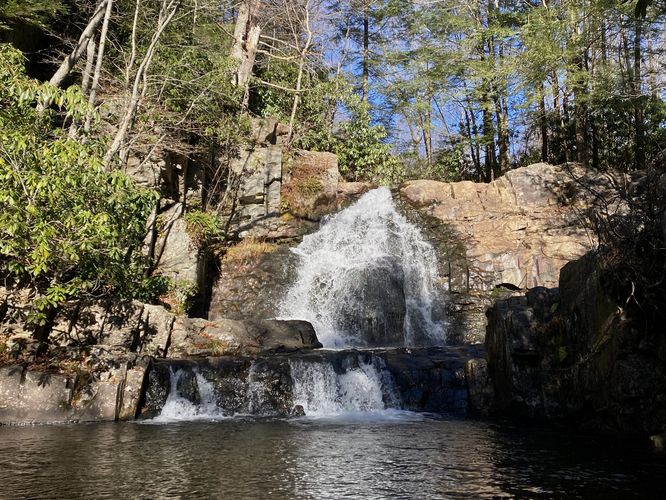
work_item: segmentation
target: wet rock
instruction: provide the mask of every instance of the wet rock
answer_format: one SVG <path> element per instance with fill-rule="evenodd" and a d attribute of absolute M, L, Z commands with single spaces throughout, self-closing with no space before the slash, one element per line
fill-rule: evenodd
<path fill-rule="evenodd" d="M 298 258 L 287 245 L 282 245 L 272 252 L 268 252 L 257 255 L 249 262 L 223 259 L 220 263 L 220 271 L 212 292 L 211 302 L 208 316 L 210 320 L 215 321 L 222 318 L 235 319 L 254 319 L 271 318 L 277 316 L 280 304 L 294 279 L 296 266 Z"/>
<path fill-rule="evenodd" d="M 301 417 L 305 416 L 305 411 L 302 405 L 295 405 L 292 410 L 291 412 L 291 416 L 296 417 Z"/>
<path fill-rule="evenodd" d="M 377 264 L 367 269 L 359 269 L 355 276 L 350 276 L 350 281 L 355 283 L 355 300 L 340 305 L 338 330 L 347 332 L 350 338 L 360 337 L 364 339 L 368 346 L 388 346 L 404 344 L 404 326 L 406 309 L 403 272 L 399 262 L 394 259 L 385 258 L 377 260 Z"/>
<path fill-rule="evenodd" d="M 303 416 L 306 412 L 302 398 L 311 397 L 307 404 L 316 406 L 319 399 L 324 406 L 318 410 L 333 411 L 347 399 L 351 405 L 361 404 L 364 397 L 372 404 L 383 401 L 389 408 L 401 408 L 416 411 L 444 412 L 464 415 L 468 413 L 468 394 L 481 394 L 468 386 L 471 376 L 477 388 L 481 388 L 483 348 L 478 346 L 448 348 L 392 349 L 324 351 L 302 351 L 294 353 L 265 355 L 248 357 L 228 356 L 183 360 L 155 360 L 149 374 L 145 405 L 141 412 L 146 418 L 158 415 L 165 403 L 174 380 L 190 380 L 197 373 L 213 386 L 217 408 L 226 415 L 247 414 L 270 416 Z M 484 412 L 482 405 L 491 405 L 490 399 L 487 393 L 483 398 L 476 396 L 474 411 Z M 178 390 L 178 394 L 195 404 L 199 397 L 195 390 Z M 469 375 L 465 368 L 471 357 L 475 375 Z M 349 388 L 344 384 L 352 384 L 356 393 L 346 394 Z M 296 394 L 298 387 L 309 394 Z M 381 394 L 369 394 L 373 390 L 381 391 Z"/>
<path fill-rule="evenodd" d="M 361 196 L 369 191 L 378 187 L 376 184 L 368 182 L 338 182 L 336 200 L 337 209 L 339 210 L 345 208 L 359 199 Z"/>
<path fill-rule="evenodd" d="M 468 359 L 465 365 L 465 376 L 467 384 L 469 412 L 476 415 L 488 416 L 493 409 L 494 399 L 494 394 L 493 387 L 488 372 L 487 360 L 482 358 Z"/>

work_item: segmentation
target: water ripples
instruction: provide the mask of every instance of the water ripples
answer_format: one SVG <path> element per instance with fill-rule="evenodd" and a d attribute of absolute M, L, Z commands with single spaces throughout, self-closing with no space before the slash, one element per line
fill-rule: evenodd
<path fill-rule="evenodd" d="M 230 419 L 213 423 L 195 422 L 158 425 L 110 424 L 0 428 L 0 497 L 5 498 L 309 498 L 419 499 L 515 497 L 520 498 L 659 498 L 666 465 L 666 459 L 639 446 L 627 448 L 564 432 L 540 429 L 518 429 L 468 420 L 418 418 L 404 414 L 396 420 L 361 418 L 268 420 L 256 419 Z"/>

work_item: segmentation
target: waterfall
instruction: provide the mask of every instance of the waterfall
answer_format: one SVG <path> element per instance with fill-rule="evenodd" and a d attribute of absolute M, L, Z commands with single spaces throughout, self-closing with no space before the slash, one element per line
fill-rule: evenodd
<path fill-rule="evenodd" d="M 161 411 L 160 415 L 153 419 L 153 422 L 169 422 L 185 420 L 215 420 L 225 417 L 222 411 L 217 405 L 214 388 L 195 368 L 193 382 L 196 384 L 194 402 L 183 396 L 181 387 L 187 374 L 191 377 L 192 372 L 187 372 L 181 369 L 174 371 L 170 367 L 170 387 L 167 399 Z"/>
<path fill-rule="evenodd" d="M 311 322 L 325 347 L 442 345 L 445 339 L 442 302 L 439 297 L 436 255 L 433 248 L 424 238 L 419 229 L 396 211 L 389 188 L 379 188 L 365 194 L 355 204 L 326 220 L 318 232 L 305 236 L 301 244 L 293 250 L 300 258 L 297 278 L 280 307 L 280 317 L 286 319 L 303 319 Z"/>
<path fill-rule="evenodd" d="M 295 406 L 301 405 L 306 416 L 328 416 L 354 412 L 378 412 L 393 408 L 399 408 L 400 402 L 393 378 L 383 365 L 382 360 L 374 357 L 368 363 L 359 355 L 346 359 L 338 373 L 332 363 L 323 360 L 315 363 L 301 360 L 291 360 L 290 365 L 293 384 L 293 401 Z"/>

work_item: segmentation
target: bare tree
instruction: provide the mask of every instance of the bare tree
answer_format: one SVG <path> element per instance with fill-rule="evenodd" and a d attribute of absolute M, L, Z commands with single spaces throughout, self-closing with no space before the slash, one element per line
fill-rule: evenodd
<path fill-rule="evenodd" d="M 134 122 L 142 94 L 145 95 L 147 72 L 154 56 L 160 39 L 165 30 L 174 17 L 180 6 L 180 0 L 163 0 L 159 13 L 158 20 L 151 41 L 141 62 L 135 74 L 131 92 L 126 106 L 124 110 L 116 133 L 113 140 L 104 157 L 104 164 L 105 168 L 109 168 L 114 157 L 121 149 L 125 143 L 128 132 Z"/>
<path fill-rule="evenodd" d="M 93 37 L 96 30 L 100 23 L 104 20 L 107 10 L 109 10 L 113 0 L 100 0 L 94 12 L 87 25 L 81 34 L 73 50 L 62 62 L 59 67 L 49 81 L 50 84 L 57 87 L 61 86 L 64 81 L 87 49 L 89 42 Z"/>
<path fill-rule="evenodd" d="M 233 83 L 239 87 L 244 89 L 243 107 L 247 108 L 249 97 L 249 81 L 251 77 L 261 33 L 261 28 L 257 23 L 257 16 L 261 4 L 261 0 L 244 0 L 241 4 L 235 25 L 234 36 L 234 43 L 231 52 L 231 57 L 238 61 L 238 67 L 234 75 Z"/>

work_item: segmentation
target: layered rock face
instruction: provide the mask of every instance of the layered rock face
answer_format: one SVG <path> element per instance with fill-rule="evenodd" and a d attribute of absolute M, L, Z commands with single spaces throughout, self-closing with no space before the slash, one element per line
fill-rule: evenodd
<path fill-rule="evenodd" d="M 497 410 L 513 415 L 552 418 L 575 418 L 577 423 L 597 430 L 618 431 L 629 434 L 649 434 L 662 431 L 666 416 L 666 338 L 659 333 L 643 331 L 626 318 L 621 307 L 610 295 L 594 256 L 590 254 L 579 260 L 569 263 L 562 269 L 559 289 L 534 288 L 525 296 L 499 301 L 489 312 L 489 322 L 486 342 L 489 371 L 495 391 Z"/>
<path fill-rule="evenodd" d="M 146 401 L 142 411 L 142 417 L 157 417 L 167 405 L 168 398 L 177 398 L 203 408 L 208 404 L 216 411 L 228 416 L 239 414 L 283 417 L 303 414 L 314 415 L 350 411 L 379 411 L 387 408 L 435 412 L 447 412 L 465 415 L 475 410 L 480 400 L 478 396 L 486 387 L 465 368 L 468 358 L 482 356 L 482 351 L 479 346 L 451 348 L 393 349 L 322 351 L 312 351 L 254 357 L 220 357 L 183 360 L 159 360 L 154 363 L 147 382 Z"/>
<path fill-rule="evenodd" d="M 257 320 L 240 321 L 223 319 L 213 322 L 204 319 L 176 316 L 160 306 L 147 305 L 136 301 L 77 304 L 61 311 L 51 334 L 52 350 L 81 365 L 76 373 L 41 372 L 16 364 L 0 369 L 0 423 L 32 423 L 132 419 L 139 413 L 146 374 L 150 371 L 150 359 L 183 358 L 198 356 L 248 356 L 321 347 L 311 325 L 303 321 Z M 14 304 L 10 302 L 2 331 L 12 342 L 28 338 Z"/>
<path fill-rule="evenodd" d="M 440 260 L 440 271 L 452 296 L 449 309 L 453 337 L 469 341 L 482 341 L 485 327 L 484 311 L 500 292 L 496 286 L 515 290 L 541 286 L 556 287 L 560 268 L 568 262 L 581 256 L 595 244 L 594 235 L 586 227 L 585 211 L 594 203 L 594 193 L 605 193 L 610 185 L 604 177 L 575 165 L 554 166 L 546 164 L 537 164 L 509 171 L 500 178 L 488 184 L 467 182 L 447 183 L 424 180 L 406 182 L 399 190 L 407 208 L 416 209 L 417 215 L 437 249 Z"/>

